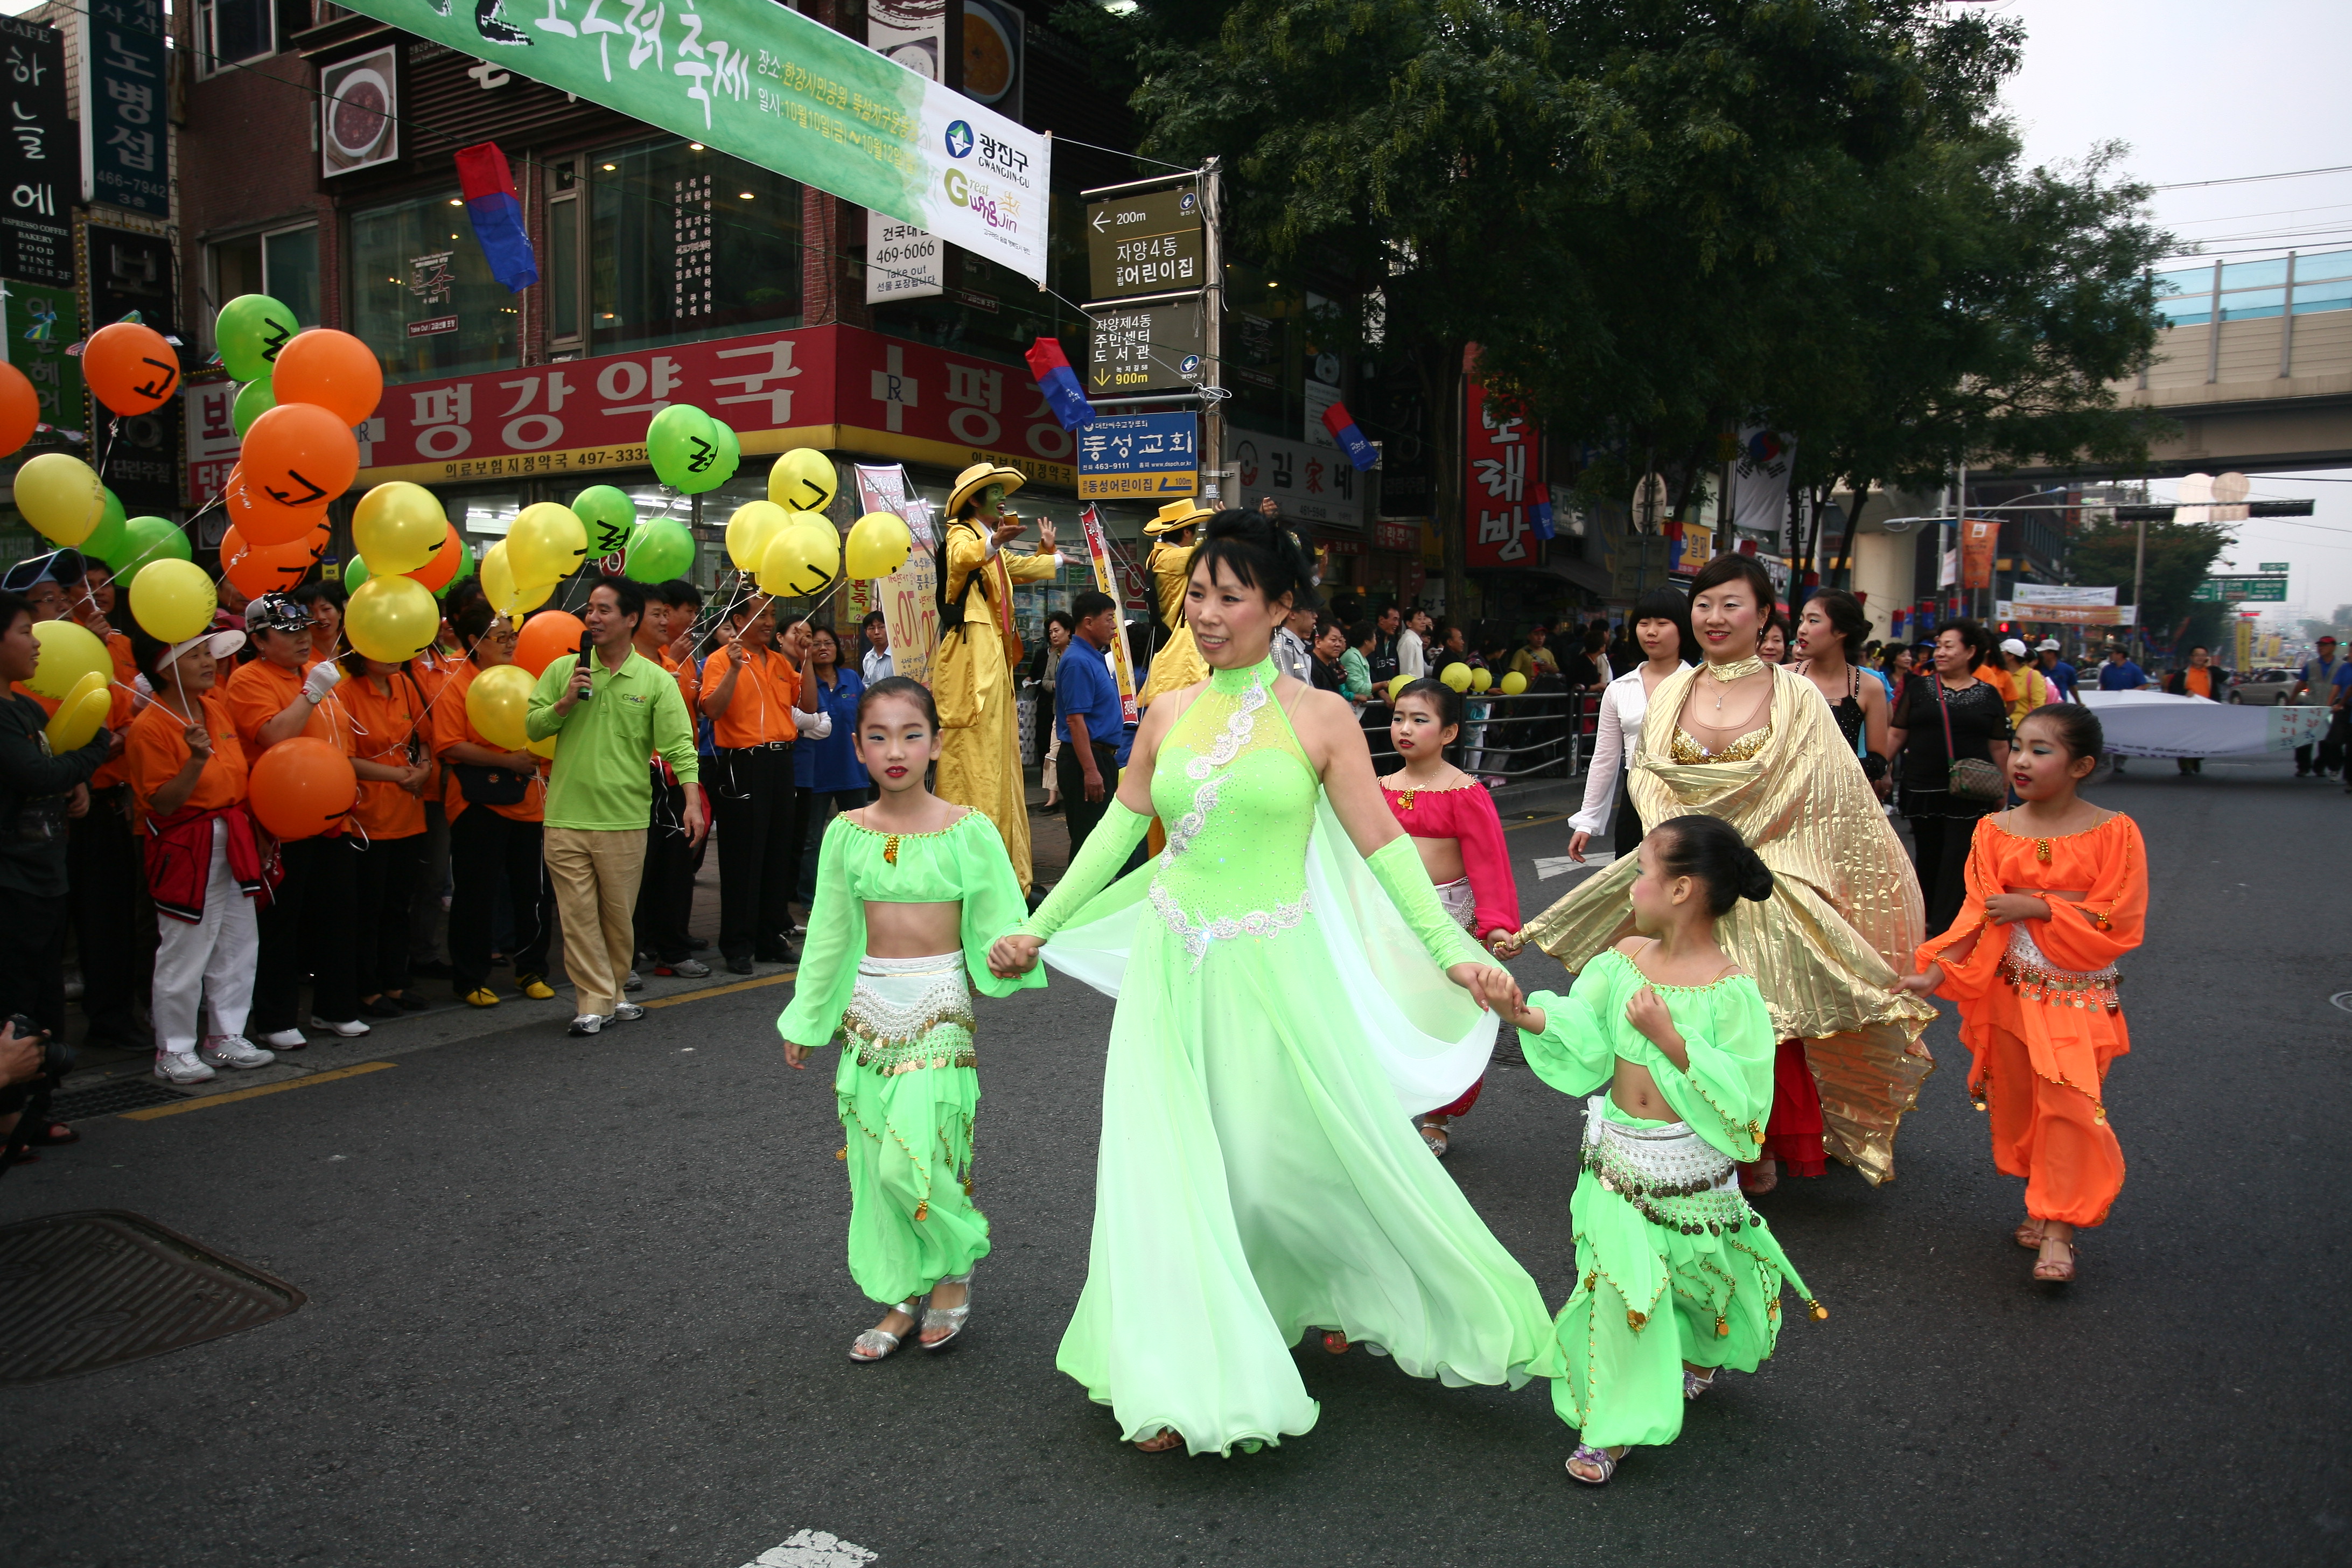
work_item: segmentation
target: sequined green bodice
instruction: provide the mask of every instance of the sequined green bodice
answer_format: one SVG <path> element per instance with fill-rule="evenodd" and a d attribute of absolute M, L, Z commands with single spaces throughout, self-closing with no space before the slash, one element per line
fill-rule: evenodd
<path fill-rule="evenodd" d="M 1184 941 L 1196 963 L 1213 941 L 1267 935 L 1297 924 L 1307 912 L 1306 855 L 1321 784 L 1273 692 L 1277 669 L 1270 658 L 1250 668 L 1212 671 L 1209 687 L 1178 717 L 1159 752 L 1152 783 L 1153 809 L 1168 827 L 1167 845 L 1151 884 L 1150 900 L 1162 920 Z"/>

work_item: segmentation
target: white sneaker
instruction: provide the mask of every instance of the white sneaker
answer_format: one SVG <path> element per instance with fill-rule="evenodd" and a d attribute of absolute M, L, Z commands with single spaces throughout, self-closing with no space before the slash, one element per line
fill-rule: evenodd
<path fill-rule="evenodd" d="M 603 1015 L 584 1014 L 574 1017 L 569 1027 L 568 1034 L 572 1037 L 587 1037 L 598 1034 L 604 1021 Z"/>
<path fill-rule="evenodd" d="M 184 1084 L 202 1083 L 215 1077 L 215 1070 L 192 1055 L 158 1051 L 154 1057 L 153 1076 L 166 1083 Z"/>
<path fill-rule="evenodd" d="M 274 1052 L 257 1047 L 240 1036 L 207 1037 L 200 1047 L 197 1056 L 202 1063 L 212 1068 L 229 1067 L 243 1069 L 257 1068 L 271 1064 L 276 1058 Z"/>
<path fill-rule="evenodd" d="M 644 1017 L 646 1009 L 641 1005 L 625 1001 L 621 1001 L 616 1005 L 615 1011 L 611 1016 L 612 1020 L 617 1022 L 634 1021 Z"/>
<path fill-rule="evenodd" d="M 634 968 L 628 972 L 624 984 L 624 992 L 632 992 L 643 990 L 644 983 L 638 972 Z"/>
<path fill-rule="evenodd" d="M 347 1038 L 363 1037 L 371 1032 L 371 1026 L 356 1018 L 346 1021 L 333 1021 L 313 1017 L 313 1026 L 324 1029 L 337 1036 Z"/>
<path fill-rule="evenodd" d="M 287 1050 L 304 1048 L 308 1043 L 307 1038 L 299 1028 L 289 1028 L 263 1036 L 263 1044 L 275 1049 Z"/>

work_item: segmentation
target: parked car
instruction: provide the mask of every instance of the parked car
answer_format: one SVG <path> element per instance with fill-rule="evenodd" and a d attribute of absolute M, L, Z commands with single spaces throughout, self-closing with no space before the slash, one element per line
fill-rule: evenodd
<path fill-rule="evenodd" d="M 2274 705 L 2284 701 L 2295 686 L 2298 677 L 2294 669 L 2272 668 L 2260 669 L 2232 676 L 2226 700 L 2231 704 Z"/>

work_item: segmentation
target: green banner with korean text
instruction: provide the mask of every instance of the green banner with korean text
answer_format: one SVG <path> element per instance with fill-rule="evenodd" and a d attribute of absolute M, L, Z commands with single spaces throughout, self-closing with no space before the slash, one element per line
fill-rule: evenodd
<path fill-rule="evenodd" d="M 493 8 L 435 0 L 349 0 L 352 9 L 916 226 L 1041 283 L 1045 276 L 1050 143 L 1047 139 L 772 0 L 521 0 Z"/>

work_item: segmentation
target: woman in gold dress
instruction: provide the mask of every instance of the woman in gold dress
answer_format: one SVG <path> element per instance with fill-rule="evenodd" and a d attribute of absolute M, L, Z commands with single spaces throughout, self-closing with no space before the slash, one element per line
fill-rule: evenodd
<path fill-rule="evenodd" d="M 1830 1154 L 1854 1165 L 1873 1184 L 1892 1178 L 1894 1134 L 1934 1063 L 1918 1037 L 1936 1012 L 1895 984 L 1923 933 L 1922 902 L 1914 871 L 1825 700 L 1801 675 L 1758 658 L 1758 641 L 1776 601 L 1769 579 L 1753 557 L 1724 555 L 1710 563 L 1693 582 L 1692 617 L 1704 662 L 1664 680 L 1653 695 L 1633 749 L 1628 793 L 1645 824 L 1695 812 L 1720 816 L 1737 828 L 1774 873 L 1774 893 L 1766 903 L 1739 905 L 1717 928 L 1724 946 L 1758 981 L 1780 1037 L 1774 1102 L 1759 1162 L 1741 1170 L 1748 1192 L 1769 1191 L 1783 1162 L 1801 1174 L 1821 1174 Z M 1573 889 L 1519 933 L 1576 972 L 1633 930 L 1627 889 L 1639 869 L 1628 857 Z"/>
<path fill-rule="evenodd" d="M 1196 523 L 1213 514 L 1190 498 L 1165 505 L 1142 531 L 1155 542 L 1146 559 L 1159 605 L 1159 616 L 1169 636 L 1153 657 L 1144 687 L 1138 696 L 1139 708 L 1145 707 L 1161 692 L 1182 690 L 1208 679 L 1208 669 L 1182 613 L 1194 550 L 1193 532 Z"/>

